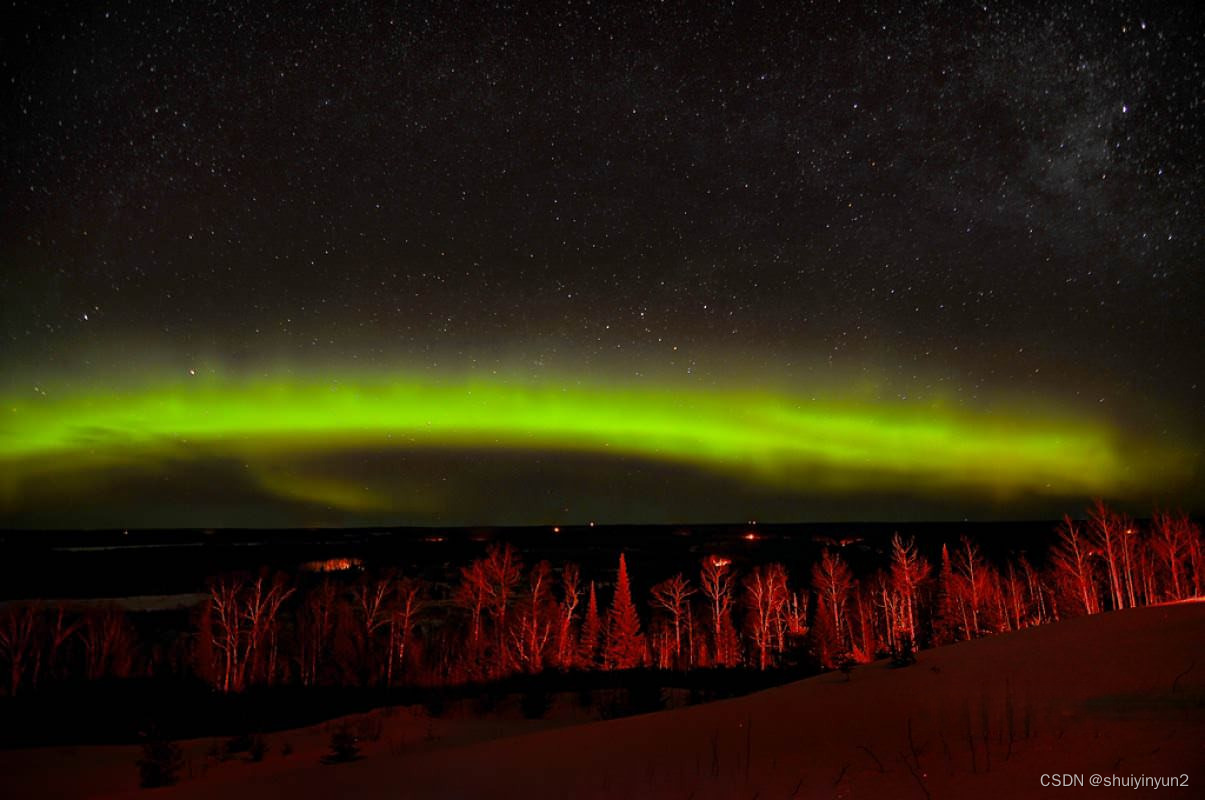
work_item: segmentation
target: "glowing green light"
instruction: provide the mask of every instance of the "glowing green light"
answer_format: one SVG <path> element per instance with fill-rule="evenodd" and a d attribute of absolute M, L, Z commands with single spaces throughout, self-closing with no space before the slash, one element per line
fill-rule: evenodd
<path fill-rule="evenodd" d="M 0 482 L 10 498 L 24 481 L 64 466 L 94 468 L 168 455 L 174 458 L 234 457 L 248 462 L 295 453 L 310 455 L 349 449 L 459 448 L 604 453 L 686 464 L 778 488 L 968 490 L 989 494 L 1126 495 L 1177 477 L 1185 462 L 1175 454 L 1149 455 L 1136 464 L 1106 425 L 1018 415 L 1011 418 L 942 409 L 879 406 L 863 403 L 818 403 L 784 392 L 681 386 L 582 385 L 572 381 L 536 383 L 495 379 L 435 380 L 401 376 L 391 379 L 326 380 L 282 377 L 249 382 L 217 378 L 158 384 L 133 391 L 84 392 L 4 399 L 0 419 Z M 389 500 L 369 494 L 348 494 L 339 483 L 314 480 L 308 488 L 340 506 L 386 507 Z M 292 495 L 309 490 L 279 477 L 264 481 L 273 493 Z"/>

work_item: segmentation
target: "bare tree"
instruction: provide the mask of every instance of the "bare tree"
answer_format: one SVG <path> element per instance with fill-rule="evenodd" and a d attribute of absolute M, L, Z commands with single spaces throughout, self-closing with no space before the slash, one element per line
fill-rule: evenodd
<path fill-rule="evenodd" d="M 688 625 L 689 599 L 696 592 L 680 572 L 672 577 L 652 587 L 651 592 L 653 607 L 662 609 L 667 615 L 669 620 L 669 628 L 672 632 L 671 665 L 676 668 L 683 668 L 682 647 L 683 630 Z"/>
<path fill-rule="evenodd" d="M 1121 609 L 1126 607 L 1126 592 L 1125 557 L 1123 553 L 1127 547 L 1125 540 L 1126 521 L 1119 515 L 1107 507 L 1102 500 L 1098 499 L 1089 510 L 1089 528 L 1095 545 L 1105 557 L 1112 609 Z"/>
<path fill-rule="evenodd" d="M 299 674 L 302 685 L 312 686 L 317 684 L 323 664 L 332 643 L 340 588 L 330 579 L 324 579 L 306 594 L 298 612 L 297 627 Z"/>
<path fill-rule="evenodd" d="M 494 674 L 505 674 L 508 670 L 506 640 L 508 628 L 507 614 L 513 602 L 518 585 L 522 577 L 522 563 L 514 547 L 509 542 L 502 545 L 490 545 L 484 563 L 484 575 L 487 591 L 486 610 L 490 617 L 495 630 L 497 646 L 492 664 Z"/>
<path fill-rule="evenodd" d="M 428 606 L 427 585 L 417 578 L 403 577 L 396 583 L 394 608 L 391 620 L 391 654 L 387 676 L 387 683 L 393 685 L 392 653 L 396 653 L 396 660 L 400 670 L 404 670 L 408 647 L 413 630 L 420 616 Z"/>
<path fill-rule="evenodd" d="M 987 589 L 988 573 L 986 565 L 983 561 L 978 548 L 968 537 L 962 536 L 958 547 L 953 558 L 953 565 L 955 580 L 953 586 L 953 598 L 962 619 L 964 632 L 967 639 L 973 638 L 981 633 L 980 616 L 982 602 Z"/>
<path fill-rule="evenodd" d="M 822 647 L 829 652 L 827 658 L 822 657 L 822 661 L 830 661 L 839 653 L 847 650 L 849 642 L 846 615 L 846 605 L 854 583 L 850 570 L 839 554 L 827 549 L 822 552 L 820 561 L 812 568 L 812 583 L 818 599 L 819 630 L 814 628 L 813 633 L 820 637 Z"/>
<path fill-rule="evenodd" d="M 123 677 L 129 674 L 132 664 L 134 635 L 124 611 L 115 605 L 106 605 L 86 612 L 81 618 L 80 639 L 83 650 L 85 679 L 96 680 L 106 677 Z"/>
<path fill-rule="evenodd" d="M 515 663 L 530 673 L 537 673 L 543 668 L 545 651 L 553 626 L 551 603 L 551 565 L 546 561 L 541 561 L 530 571 L 528 587 L 518 611 L 517 624 L 511 634 Z"/>
<path fill-rule="evenodd" d="M 566 562 L 561 572 L 562 597 L 559 610 L 558 629 L 555 660 L 558 667 L 565 668 L 571 667 L 575 661 L 573 631 L 575 611 L 580 602 L 580 570 L 577 564 Z"/>
<path fill-rule="evenodd" d="M 892 539 L 892 559 L 890 577 L 892 588 L 898 599 L 896 616 L 892 621 L 895 630 L 908 636 L 908 649 L 915 650 L 917 643 L 917 600 L 920 587 L 928 578 L 931 568 L 929 564 L 918 552 L 913 537 L 905 541 L 897 532 Z"/>
<path fill-rule="evenodd" d="M 461 569 L 461 578 L 457 588 L 456 600 L 469 614 L 468 659 L 475 663 L 480 660 L 484 647 L 483 623 L 485 611 L 490 595 L 488 578 L 483 560 L 476 560 Z"/>
<path fill-rule="evenodd" d="M 8 694 L 14 697 L 18 692 L 30 662 L 36 658 L 37 651 L 36 632 L 40 607 L 40 603 L 23 603 L 0 607 L 0 656 L 7 667 L 8 677 Z"/>
<path fill-rule="evenodd" d="M 748 610 L 747 623 L 757 653 L 759 669 L 764 670 L 770 665 L 771 657 L 781 651 L 783 639 L 782 631 L 785 627 L 784 613 L 789 597 L 786 569 L 780 564 L 775 563 L 764 566 L 755 567 L 744 580 L 746 605 Z"/>
<path fill-rule="evenodd" d="M 731 615 L 735 578 L 730 571 L 731 561 L 714 555 L 703 559 L 700 578 L 702 591 L 708 602 L 713 649 L 711 661 L 718 666 L 730 666 L 736 663 L 735 634 L 732 626 Z"/>
<path fill-rule="evenodd" d="M 53 677 L 59 662 L 64 645 L 75 636 L 81 625 L 81 620 L 69 614 L 68 610 L 63 604 L 55 604 L 42 615 L 43 629 L 39 637 L 45 652 L 39 651 L 34 661 L 32 685 L 37 686 L 42 674 L 43 667 Z"/>
<path fill-rule="evenodd" d="M 206 626 L 210 639 L 210 643 L 219 660 L 215 681 L 222 692 L 238 691 L 242 688 L 241 679 L 242 640 L 244 636 L 239 598 L 245 586 L 245 580 L 242 576 L 222 575 L 210 582 L 205 614 L 210 619 Z"/>
<path fill-rule="evenodd" d="M 355 623 L 355 643 L 359 661 L 361 680 L 366 686 L 382 679 L 387 681 L 392 672 L 393 651 L 390 633 L 394 616 L 394 575 L 388 572 L 372 576 L 364 575 L 353 584 L 350 591 L 350 607 Z M 385 663 L 383 671 L 379 652 L 385 650 Z M 387 640 L 383 647 L 379 641 L 383 631 Z"/>
<path fill-rule="evenodd" d="M 1182 599 L 1185 595 L 1185 562 L 1190 546 L 1189 526 L 1187 516 L 1176 517 L 1166 511 L 1155 511 L 1152 521 L 1152 542 L 1155 553 L 1161 565 L 1165 580 L 1164 598 L 1175 600 Z"/>
<path fill-rule="evenodd" d="M 277 640 L 277 617 L 280 606 L 293 590 L 287 587 L 281 574 L 270 580 L 263 574 L 253 579 L 240 575 L 223 575 L 211 581 L 205 612 L 208 620 L 205 626 L 213 650 L 219 654 L 216 683 L 223 692 L 239 692 L 258 680 L 273 680 L 276 666 Z"/>
<path fill-rule="evenodd" d="M 1051 562 L 1057 580 L 1069 588 L 1078 600 L 1084 614 L 1094 614 L 1100 611 L 1094 567 L 1091 558 L 1091 545 L 1075 522 L 1069 516 L 1065 516 L 1058 530 L 1059 540 L 1051 554 Z"/>

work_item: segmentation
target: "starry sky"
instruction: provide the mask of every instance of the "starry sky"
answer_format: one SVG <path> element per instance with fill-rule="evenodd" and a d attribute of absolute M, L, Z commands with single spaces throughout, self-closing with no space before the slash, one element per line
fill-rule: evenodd
<path fill-rule="evenodd" d="M 1049 517 L 1076 510 L 1096 494 L 1133 508 L 1204 508 L 1202 388 L 1202 98 L 1205 27 L 1198 4 L 1028 3 L 698 4 L 256 3 L 16 3 L 3 11 L 0 257 L 0 527 L 181 527 Z"/>

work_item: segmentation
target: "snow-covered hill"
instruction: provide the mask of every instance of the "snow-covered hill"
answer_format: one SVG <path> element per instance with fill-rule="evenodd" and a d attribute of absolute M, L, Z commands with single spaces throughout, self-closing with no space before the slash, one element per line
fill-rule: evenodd
<path fill-rule="evenodd" d="M 851 675 L 829 674 L 733 700 L 636 717 L 535 731 L 522 723 L 465 736 L 464 722 L 438 721 L 442 743 L 416 733 L 431 724 L 404 710 L 386 718 L 388 744 L 367 749 L 362 761 L 330 766 L 319 763 L 329 726 L 293 733 L 295 752 L 282 756 L 283 733 L 270 736 L 271 751 L 261 764 L 224 764 L 163 791 L 131 790 L 120 796 L 179 798 L 485 798 L 740 798 L 1025 797 L 1067 792 L 1041 786 L 1043 774 L 1188 777 L 1189 790 L 1159 790 L 1170 797 L 1205 796 L 1205 602 L 1189 602 L 1086 617 L 921 653 L 917 665 L 893 670 L 882 662 L 857 668 Z M 80 748 L 74 753 L 28 751 L 23 767 L 5 752 L 0 767 L 12 779 L 57 755 L 61 769 L 77 769 L 76 788 L 104 794 L 135 781 L 136 748 Z M 1084 789 L 1092 797 L 1145 795 L 1132 789 Z M 120 783 L 113 783 L 118 762 L 125 771 Z M 88 769 L 98 769 L 95 781 L 86 780 Z"/>

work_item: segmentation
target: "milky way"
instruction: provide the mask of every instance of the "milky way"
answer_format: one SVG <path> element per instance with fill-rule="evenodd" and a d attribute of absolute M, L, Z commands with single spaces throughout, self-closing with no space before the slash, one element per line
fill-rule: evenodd
<path fill-rule="evenodd" d="M 406 523 L 578 520 L 723 520 L 734 514 L 782 518 L 1051 515 L 1097 493 L 1134 506 L 1202 504 L 1201 321 L 1202 12 L 1067 4 L 883 4 L 859 10 L 736 4 L 720 9 L 431 5 L 385 11 L 364 3 L 326 11 L 265 2 L 225 9 L 123 3 L 8 10 L 0 51 L 4 78 L 3 216 L 0 220 L 0 399 L 0 523 L 12 525 Z M 424 435 L 428 415 L 447 423 Z"/>

